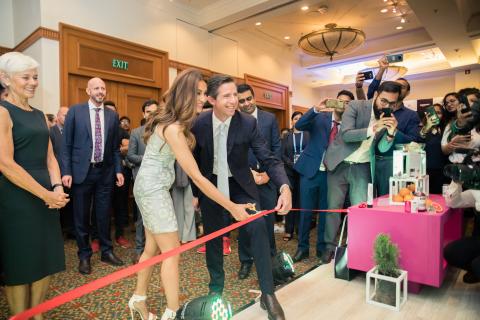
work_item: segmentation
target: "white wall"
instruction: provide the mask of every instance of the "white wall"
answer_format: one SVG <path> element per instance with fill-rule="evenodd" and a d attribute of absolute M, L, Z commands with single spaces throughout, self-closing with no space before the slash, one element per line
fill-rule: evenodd
<path fill-rule="evenodd" d="M 12 0 L 1 0 L 0 3 L 0 46 L 10 48 L 14 47 L 13 32 L 10 31 L 13 30 L 13 11 Z"/>
<path fill-rule="evenodd" d="M 292 91 L 291 104 L 307 108 L 310 107 L 318 102 L 318 97 L 314 89 L 307 86 L 304 86 L 294 82 L 292 86 Z"/>
<path fill-rule="evenodd" d="M 41 26 L 40 3 L 41 0 L 12 0 L 13 8 L 13 34 L 14 40 L 15 46 L 22 41 L 40 26 Z"/>

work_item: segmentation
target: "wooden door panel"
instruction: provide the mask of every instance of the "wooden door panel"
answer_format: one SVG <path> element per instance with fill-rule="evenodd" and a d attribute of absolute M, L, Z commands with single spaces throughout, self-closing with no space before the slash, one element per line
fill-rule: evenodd
<path fill-rule="evenodd" d="M 147 87 L 131 85 L 132 84 L 118 83 L 118 112 L 120 116 L 126 116 L 130 118 L 131 122 L 131 128 L 135 128 L 140 126 L 140 122 L 143 117 L 142 112 L 142 106 L 145 101 L 151 99 L 159 100 L 160 89 L 155 88 Z"/>

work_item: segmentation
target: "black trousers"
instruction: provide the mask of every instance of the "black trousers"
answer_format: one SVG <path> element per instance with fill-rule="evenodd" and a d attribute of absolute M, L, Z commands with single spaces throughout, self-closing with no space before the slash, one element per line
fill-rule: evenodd
<path fill-rule="evenodd" d="M 277 201 L 278 196 L 274 183 L 270 181 L 263 185 L 257 185 L 260 197 L 260 201 L 259 206 L 257 202 L 256 210 L 269 210 L 275 208 Z M 251 248 L 250 239 L 240 237 L 238 243 L 239 259 L 241 263 L 253 263 L 253 256 Z M 268 236 L 270 247 L 270 254 L 273 258 L 276 254 L 276 247 L 274 231 L 275 216 L 273 212 L 263 217 L 265 219 Z"/>
<path fill-rule="evenodd" d="M 271 255 L 270 256 L 269 238 L 265 219 L 260 218 L 244 226 L 239 229 L 239 238 L 249 240 L 250 246 L 257 272 L 259 282 L 262 293 L 269 294 L 273 294 L 274 290 Z M 206 262 L 210 277 L 209 290 L 217 292 L 223 292 L 225 277 L 223 266 L 223 242 L 221 236 L 206 242 Z M 209 234 L 225 227 L 224 209 L 220 206 L 205 196 L 200 196 L 200 205 L 205 234 Z M 230 199 L 236 203 L 256 203 L 258 206 L 258 200 L 251 197 L 239 186 L 233 178 L 229 178 Z M 216 177 L 214 176 L 212 183 L 216 186 Z"/>
<path fill-rule="evenodd" d="M 128 210 L 129 190 L 132 177 L 132 173 L 131 169 L 127 167 L 123 167 L 124 183 L 121 187 L 114 185 L 113 200 L 113 205 L 115 221 L 115 237 L 117 238 L 124 235 L 124 230 L 128 225 L 128 217 L 129 213 Z"/>
<path fill-rule="evenodd" d="M 444 252 L 444 256 L 448 263 L 454 266 L 474 273 L 476 277 L 480 279 L 480 237 L 475 237 L 463 238 L 452 242 L 445 247 Z"/>
<path fill-rule="evenodd" d="M 73 198 L 73 210 L 74 226 L 78 249 L 78 255 L 80 259 L 85 259 L 91 257 L 92 253 L 89 241 L 89 233 L 90 211 L 92 199 L 94 200 L 93 207 L 95 211 L 97 229 L 102 255 L 112 251 L 112 243 L 110 235 L 110 216 L 109 211 L 111 204 L 114 176 L 114 170 L 113 166 L 104 166 L 98 168 L 90 167 L 89 171 L 84 181 L 80 184 L 73 184 L 72 190 Z"/>

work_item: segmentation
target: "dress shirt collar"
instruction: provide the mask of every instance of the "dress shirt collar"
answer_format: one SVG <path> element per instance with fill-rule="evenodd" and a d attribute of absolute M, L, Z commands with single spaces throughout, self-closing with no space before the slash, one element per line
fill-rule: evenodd
<path fill-rule="evenodd" d="M 221 121 L 216 117 L 214 112 L 212 112 L 212 117 L 213 129 L 215 133 L 217 129 L 223 122 L 226 126 L 228 131 L 231 121 L 232 117 L 227 118 L 224 122 Z"/>
<path fill-rule="evenodd" d="M 94 110 L 95 108 L 100 108 L 101 110 L 102 111 L 104 107 L 103 103 L 98 107 L 89 99 L 88 102 L 89 110 Z"/>
<path fill-rule="evenodd" d="M 256 119 L 258 120 L 258 107 L 255 107 L 255 109 L 252 113 L 251 115 Z"/>

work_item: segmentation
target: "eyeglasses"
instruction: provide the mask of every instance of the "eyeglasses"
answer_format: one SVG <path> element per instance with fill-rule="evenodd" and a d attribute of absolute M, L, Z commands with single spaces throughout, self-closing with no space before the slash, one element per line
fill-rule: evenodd
<path fill-rule="evenodd" d="M 252 101 L 253 97 L 254 96 L 249 96 L 249 97 L 241 99 L 240 99 L 237 101 L 241 104 L 244 104 L 247 100 L 248 102 Z"/>
<path fill-rule="evenodd" d="M 383 98 L 382 99 L 381 97 L 380 102 L 382 105 L 383 106 L 387 106 L 392 107 L 396 105 L 397 101 L 388 101 L 387 99 Z"/>

